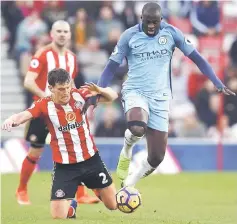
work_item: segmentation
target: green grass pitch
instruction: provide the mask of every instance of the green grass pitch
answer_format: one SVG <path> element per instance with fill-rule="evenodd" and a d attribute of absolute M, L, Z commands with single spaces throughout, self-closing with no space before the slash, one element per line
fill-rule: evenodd
<path fill-rule="evenodd" d="M 102 203 L 95 205 L 80 205 L 77 210 L 77 220 L 52 220 L 49 211 L 49 200 L 51 181 L 50 173 L 41 172 L 34 174 L 30 182 L 29 189 L 30 198 L 32 202 L 32 206 L 20 206 L 16 203 L 15 196 L 15 190 L 20 176 L 15 174 L 2 175 L 2 189 L 1 212 L 3 224 L 49 224 L 56 223 L 103 224 L 237 224 L 237 173 L 184 173 L 177 175 L 154 175 L 140 181 L 137 187 L 142 195 L 142 205 L 134 214 L 124 214 L 118 211 L 109 211 L 104 207 Z M 117 188 L 119 188 L 119 181 L 114 177 Z"/>

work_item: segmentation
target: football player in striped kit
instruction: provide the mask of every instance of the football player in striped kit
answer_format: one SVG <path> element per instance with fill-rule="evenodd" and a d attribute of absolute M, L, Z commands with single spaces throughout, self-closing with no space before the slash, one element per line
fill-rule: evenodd
<path fill-rule="evenodd" d="M 77 62 L 76 55 L 67 48 L 67 45 L 71 38 L 71 33 L 69 24 L 65 21 L 61 20 L 54 22 L 50 34 L 53 42 L 38 50 L 33 57 L 30 63 L 29 69 L 26 75 L 24 83 L 25 88 L 33 94 L 33 100 L 48 96 L 50 93 L 48 86 L 48 72 L 55 68 L 62 68 L 69 72 L 71 78 L 74 79 L 77 75 Z M 32 174 L 40 157 L 43 152 L 43 148 L 45 144 L 46 138 L 49 132 L 41 118 L 37 118 L 32 120 L 31 120 L 27 127 L 25 139 L 30 143 L 29 152 L 23 162 L 20 177 L 20 182 L 16 192 L 17 202 L 22 205 L 28 205 L 32 202 L 30 202 L 27 190 L 27 185 Z M 79 186 L 77 193 L 77 201 L 80 203 L 98 203 L 99 201 L 97 197 L 88 196 L 84 186 Z"/>
<path fill-rule="evenodd" d="M 51 95 L 40 99 L 34 102 L 31 107 L 24 111 L 9 117 L 2 126 L 2 129 L 10 131 L 12 127 L 18 126 L 32 119 L 42 117 L 46 124 L 51 135 L 51 140 L 50 145 L 52 150 L 54 165 L 51 194 L 51 214 L 53 218 L 65 218 L 75 216 L 75 213 L 68 215 L 71 207 L 76 207 L 74 198 L 79 184 L 84 183 L 88 188 L 92 189 L 103 202 L 108 209 L 113 210 L 117 209 L 117 204 L 115 198 L 116 190 L 111 177 L 105 165 L 101 159 L 91 134 L 88 121 L 86 115 L 81 112 L 85 102 L 90 97 L 99 95 L 99 102 L 107 102 L 115 100 L 119 95 L 109 87 L 105 88 L 99 87 L 94 84 L 88 84 L 79 89 L 72 88 L 72 80 L 68 72 L 63 69 L 55 69 L 49 72 L 48 77 L 49 88 Z"/>

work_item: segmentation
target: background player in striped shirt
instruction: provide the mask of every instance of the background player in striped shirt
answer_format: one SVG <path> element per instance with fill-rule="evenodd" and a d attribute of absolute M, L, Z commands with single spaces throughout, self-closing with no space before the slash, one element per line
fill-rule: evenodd
<path fill-rule="evenodd" d="M 49 89 L 52 95 L 35 101 L 30 108 L 17 114 L 13 115 L 7 119 L 2 126 L 2 129 L 10 131 L 12 127 L 18 126 L 33 118 L 43 118 L 46 123 L 51 135 L 51 140 L 50 144 L 52 149 L 54 165 L 53 176 L 53 182 L 51 192 L 51 213 L 53 218 L 67 218 L 70 205 L 75 195 L 78 185 L 82 182 L 89 188 L 94 190 L 99 198 L 103 201 L 106 207 L 111 210 L 115 210 L 117 206 L 115 198 L 116 190 L 111 177 L 105 165 L 101 159 L 90 132 L 89 125 L 85 114 L 81 113 L 86 100 L 90 97 L 100 95 L 99 102 L 106 102 L 115 100 L 119 95 L 108 87 L 104 89 L 93 84 L 89 84 L 79 89 L 72 88 L 72 81 L 68 72 L 63 69 L 55 69 L 49 72 L 48 77 Z"/>
<path fill-rule="evenodd" d="M 68 71 L 73 80 L 77 74 L 77 62 L 75 54 L 67 48 L 68 43 L 71 37 L 70 25 L 65 21 L 59 20 L 53 24 L 51 32 L 52 43 L 38 50 L 31 60 L 29 70 L 26 75 L 24 83 L 25 88 L 33 94 L 33 99 L 36 100 L 40 98 L 48 96 L 50 93 L 48 86 L 48 72 L 55 68 L 62 68 Z M 30 121 L 27 128 L 26 135 L 26 140 L 30 142 L 30 148 L 28 154 L 23 162 L 20 177 L 20 182 L 16 194 L 17 200 L 19 204 L 30 204 L 30 202 L 27 191 L 27 185 L 38 161 L 42 153 L 46 138 L 48 134 L 48 130 L 41 118 L 37 118 Z M 90 196 L 86 193 L 84 185 L 78 188 L 77 199 L 79 203 L 94 203 L 99 202 L 98 198 Z"/>

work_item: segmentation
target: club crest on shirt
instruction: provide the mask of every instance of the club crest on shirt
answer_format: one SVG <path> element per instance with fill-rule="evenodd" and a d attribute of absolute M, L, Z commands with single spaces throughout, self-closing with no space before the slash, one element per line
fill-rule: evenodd
<path fill-rule="evenodd" d="M 75 113 L 71 111 L 72 112 L 67 112 L 65 116 L 66 120 L 69 122 L 75 121 L 76 119 L 76 114 Z"/>
<path fill-rule="evenodd" d="M 161 45 L 165 45 L 167 42 L 167 38 L 165 36 L 161 36 L 160 38 L 159 36 L 158 43 Z"/>

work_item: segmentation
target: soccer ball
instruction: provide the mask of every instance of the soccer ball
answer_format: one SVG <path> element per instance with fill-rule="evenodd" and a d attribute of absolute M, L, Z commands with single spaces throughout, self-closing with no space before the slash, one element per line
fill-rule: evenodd
<path fill-rule="evenodd" d="M 140 208 L 141 202 L 141 196 L 138 190 L 132 187 L 122 187 L 124 188 L 120 189 L 116 195 L 116 199 L 118 208 L 119 210 L 125 213 L 131 213 L 135 211 L 139 206 Z"/>

